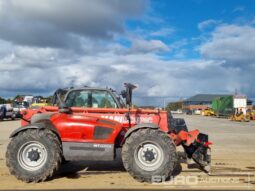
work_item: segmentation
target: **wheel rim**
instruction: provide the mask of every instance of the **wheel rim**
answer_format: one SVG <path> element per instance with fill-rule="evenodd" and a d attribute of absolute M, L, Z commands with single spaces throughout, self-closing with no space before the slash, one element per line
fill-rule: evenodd
<path fill-rule="evenodd" d="M 18 153 L 17 158 L 18 156 L 18 161 L 21 167 L 26 170 L 30 171 L 34 171 L 39 169 L 44 166 L 47 160 L 47 151 L 44 145 L 36 141 L 30 141 L 32 142 L 28 142 L 22 145 L 19 150 Z"/>
<path fill-rule="evenodd" d="M 138 166 L 142 169 L 148 171 L 153 171 L 157 169 L 162 165 L 164 157 L 164 154 L 162 148 L 157 144 L 150 142 L 144 142 L 138 146 L 135 152 L 135 160 Z"/>

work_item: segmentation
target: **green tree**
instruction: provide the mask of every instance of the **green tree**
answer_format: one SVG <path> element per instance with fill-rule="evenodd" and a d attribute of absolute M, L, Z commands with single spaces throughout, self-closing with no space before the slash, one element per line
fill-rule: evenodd
<path fill-rule="evenodd" d="M 5 104 L 6 102 L 6 100 L 4 98 L 0 97 L 0 104 Z"/>
<path fill-rule="evenodd" d="M 18 100 L 22 99 L 22 96 L 21 95 L 17 95 L 13 98 L 13 102 L 14 100 Z"/>
<path fill-rule="evenodd" d="M 13 103 L 13 100 L 9 98 L 6 100 L 6 103 Z"/>
<path fill-rule="evenodd" d="M 179 109 L 182 109 L 182 106 L 183 102 L 181 101 L 177 101 L 179 102 L 172 102 L 168 103 L 166 109 L 168 112 L 171 111 L 175 111 Z"/>
<path fill-rule="evenodd" d="M 46 103 L 51 104 L 53 96 L 49 96 L 44 99 L 46 99 Z"/>

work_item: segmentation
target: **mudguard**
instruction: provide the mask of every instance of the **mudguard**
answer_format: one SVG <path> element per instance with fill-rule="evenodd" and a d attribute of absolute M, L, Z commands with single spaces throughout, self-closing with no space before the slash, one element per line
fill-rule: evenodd
<path fill-rule="evenodd" d="M 121 145 L 123 145 L 126 139 L 130 136 L 132 132 L 139 130 L 137 129 L 150 128 L 155 129 L 159 129 L 159 126 L 155 125 L 157 124 L 151 123 L 143 123 L 141 124 L 135 125 L 135 126 L 131 128 L 126 132 L 124 137 L 121 143 Z"/>
<path fill-rule="evenodd" d="M 33 115 L 30 122 L 32 124 L 36 123 L 42 120 L 50 120 L 50 118 L 56 113 L 52 112 L 48 112 L 46 113 L 38 113 Z"/>
<path fill-rule="evenodd" d="M 10 136 L 10 138 L 12 138 L 16 136 L 19 132 L 29 129 L 48 129 L 52 131 L 60 138 L 60 135 L 58 131 L 55 127 L 51 122 L 50 120 L 45 119 L 43 120 L 39 120 L 41 121 L 31 124 L 30 124 L 26 126 L 20 127 L 12 132 Z"/>

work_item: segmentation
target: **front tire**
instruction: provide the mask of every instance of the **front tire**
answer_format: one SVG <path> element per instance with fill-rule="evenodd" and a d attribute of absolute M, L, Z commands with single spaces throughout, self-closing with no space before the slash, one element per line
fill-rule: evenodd
<path fill-rule="evenodd" d="M 45 129 L 28 129 L 20 133 L 12 139 L 7 148 L 6 157 L 6 165 L 8 166 L 10 173 L 20 180 L 27 182 L 37 182 L 44 181 L 49 178 L 51 178 L 54 174 L 59 168 L 62 159 L 62 155 L 61 144 L 58 138 L 52 131 Z"/>
<path fill-rule="evenodd" d="M 155 181 L 160 182 L 167 179 L 171 176 L 178 161 L 178 157 L 176 151 L 175 145 L 167 134 L 157 129 L 145 128 L 147 129 L 140 129 L 130 135 L 125 142 L 122 149 L 122 158 L 125 169 L 129 172 L 132 177 L 141 182 L 153 182 Z"/>

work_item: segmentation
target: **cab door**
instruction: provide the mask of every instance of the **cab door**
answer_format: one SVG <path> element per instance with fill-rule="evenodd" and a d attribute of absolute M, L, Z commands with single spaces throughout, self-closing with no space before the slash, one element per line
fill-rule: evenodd
<path fill-rule="evenodd" d="M 109 92 L 101 90 L 92 90 L 91 93 L 92 100 L 91 107 L 94 108 L 118 108 L 118 106 L 116 102 L 117 101 L 113 99 L 112 95 L 109 94 Z"/>

